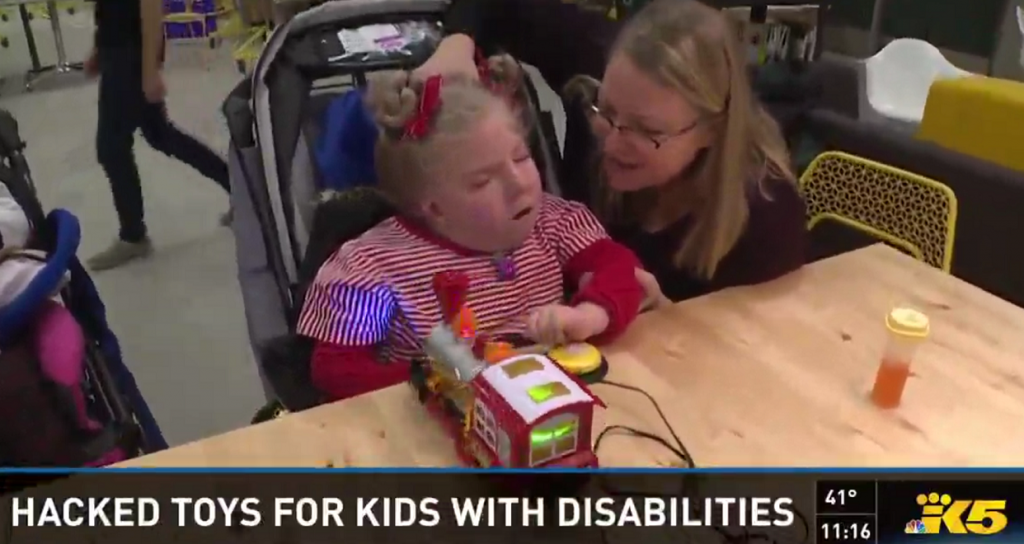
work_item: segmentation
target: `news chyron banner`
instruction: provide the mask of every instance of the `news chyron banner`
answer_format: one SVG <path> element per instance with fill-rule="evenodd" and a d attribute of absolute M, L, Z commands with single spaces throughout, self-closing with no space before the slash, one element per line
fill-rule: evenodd
<path fill-rule="evenodd" d="M 611 472 L 527 474 L 484 472 L 419 473 L 322 471 L 294 473 L 238 472 L 167 473 L 111 470 L 72 475 L 44 484 L 35 476 L 2 473 L 4 494 L 0 514 L 0 544 L 124 543 L 151 544 L 191 542 L 246 543 L 476 543 L 493 542 L 640 544 L 663 542 L 738 544 L 879 543 L 883 544 L 1024 543 L 1024 474 L 937 474 L 679 471 L 636 473 Z"/>

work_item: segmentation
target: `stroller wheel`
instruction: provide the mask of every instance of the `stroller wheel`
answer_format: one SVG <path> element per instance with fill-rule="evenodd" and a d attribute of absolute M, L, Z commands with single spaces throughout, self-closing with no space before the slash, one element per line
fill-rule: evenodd
<path fill-rule="evenodd" d="M 246 75 L 246 66 L 245 62 L 241 60 L 237 60 L 236 62 L 236 66 L 240 74 L 245 75 Z"/>
<path fill-rule="evenodd" d="M 9 21 L 9 18 L 7 14 L 0 14 L 0 21 L 1 19 L 4 23 L 5 22 Z"/>
<path fill-rule="evenodd" d="M 10 46 L 8 38 L 4 37 L 5 38 L 0 38 L 0 47 L 7 48 Z"/>
<path fill-rule="evenodd" d="M 74 15 L 76 11 L 74 7 L 70 7 L 68 8 L 67 9 L 67 13 L 70 15 Z"/>
<path fill-rule="evenodd" d="M 288 411 L 280 401 L 274 400 L 269 403 L 256 412 L 251 422 L 254 425 L 275 419 L 288 413 Z"/>

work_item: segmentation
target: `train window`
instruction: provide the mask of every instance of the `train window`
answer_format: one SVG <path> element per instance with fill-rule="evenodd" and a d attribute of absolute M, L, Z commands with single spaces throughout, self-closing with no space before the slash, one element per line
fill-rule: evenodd
<path fill-rule="evenodd" d="M 502 369 L 509 379 L 514 379 L 518 377 L 532 372 L 545 370 L 542 362 L 532 357 L 519 360 L 503 365 Z"/>
<path fill-rule="evenodd" d="M 493 449 L 496 447 L 496 439 L 494 433 L 495 424 L 493 415 L 489 409 L 481 403 L 479 399 L 476 398 L 474 412 L 475 412 L 474 421 L 474 427 L 478 435 Z"/>
<path fill-rule="evenodd" d="M 535 403 L 540 404 L 553 398 L 570 394 L 569 390 L 562 382 L 549 382 L 549 383 L 533 386 L 527 390 L 527 394 Z"/>
<path fill-rule="evenodd" d="M 531 465 L 535 466 L 539 464 L 574 452 L 577 448 L 578 430 L 578 419 L 575 414 L 568 414 L 561 417 L 557 417 L 531 431 L 530 436 Z"/>
<path fill-rule="evenodd" d="M 474 421 L 474 426 L 480 436 L 484 436 L 486 432 L 486 424 L 483 418 L 479 416 L 479 412 Z"/>

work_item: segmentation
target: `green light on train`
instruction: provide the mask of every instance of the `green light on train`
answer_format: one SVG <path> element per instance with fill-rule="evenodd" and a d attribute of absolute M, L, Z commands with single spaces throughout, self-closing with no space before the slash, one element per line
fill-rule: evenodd
<path fill-rule="evenodd" d="M 573 421 L 552 429 L 540 429 L 532 431 L 530 436 L 532 445 L 542 445 L 559 439 L 571 433 L 575 428 L 577 422 Z"/>
<path fill-rule="evenodd" d="M 569 389 L 563 384 L 559 382 L 551 382 L 531 387 L 527 390 L 527 394 L 535 403 L 539 404 L 556 397 L 570 394 Z"/>

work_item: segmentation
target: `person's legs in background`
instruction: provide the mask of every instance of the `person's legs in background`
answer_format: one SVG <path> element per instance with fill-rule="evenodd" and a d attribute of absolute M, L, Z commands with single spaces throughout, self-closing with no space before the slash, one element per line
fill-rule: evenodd
<path fill-rule="evenodd" d="M 97 156 L 109 179 L 121 227 L 118 239 L 107 249 L 91 258 L 88 263 L 93 270 L 102 270 L 116 267 L 135 259 L 149 255 L 153 251 L 143 218 L 144 210 L 140 178 L 133 152 L 134 132 L 140 127 L 144 137 L 153 148 L 187 164 L 229 192 L 228 166 L 225 161 L 209 148 L 173 125 L 167 117 L 165 103 L 148 103 L 142 89 L 141 62 L 138 52 L 130 50 L 104 50 L 99 54 L 100 72 L 99 120 L 97 132 Z M 230 210 L 220 221 L 225 225 L 231 220 Z"/>
<path fill-rule="evenodd" d="M 141 183 L 133 151 L 134 133 L 140 124 L 145 104 L 141 83 L 141 63 L 137 54 L 129 50 L 106 49 L 99 52 L 100 79 L 99 88 L 98 122 L 96 138 L 97 157 L 108 178 L 120 224 L 119 238 L 110 247 L 89 259 L 88 266 L 96 271 L 115 267 L 134 259 L 147 256 L 152 250 L 143 217 L 144 213 Z"/>
<path fill-rule="evenodd" d="M 211 149 L 191 136 L 183 132 L 171 122 L 167 115 L 166 104 L 162 103 L 144 103 L 141 121 L 141 130 L 144 138 L 155 149 L 190 166 L 203 175 L 217 183 L 226 192 L 230 193 L 228 164 Z M 221 224 L 227 224 L 230 220 L 230 211 L 222 217 Z"/>

